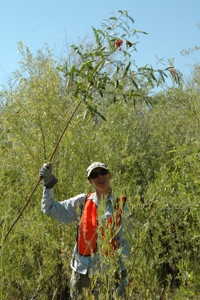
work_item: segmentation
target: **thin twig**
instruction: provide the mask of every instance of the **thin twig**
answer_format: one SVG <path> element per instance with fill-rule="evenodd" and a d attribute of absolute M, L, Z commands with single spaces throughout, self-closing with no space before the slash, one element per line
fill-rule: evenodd
<path fill-rule="evenodd" d="M 9 229 L 6 235 L 3 240 L 2 245 L 0 246 L 0 250 L 3 244 L 7 239 L 8 236 L 15 225 L 23 213 L 25 209 L 30 201 L 37 188 L 40 183 L 41 179 L 39 179 L 33 190 L 27 200 L 24 206 L 15 220 Z M 64 134 L 75 114 L 77 110 L 81 103 L 81 101 L 80 101 L 75 108 L 70 118 L 66 124 L 61 135 L 60 136 L 53 152 L 51 156 L 49 160 L 50 162 L 54 156 L 56 152 L 60 142 L 62 139 Z"/>

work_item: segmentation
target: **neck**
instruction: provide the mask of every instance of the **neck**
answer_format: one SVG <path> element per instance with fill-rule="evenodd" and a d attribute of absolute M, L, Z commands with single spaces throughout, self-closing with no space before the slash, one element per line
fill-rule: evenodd
<path fill-rule="evenodd" d="M 101 191 L 95 190 L 97 197 L 98 201 L 101 201 L 102 199 L 106 199 L 111 195 L 112 191 L 113 190 L 109 187 L 108 191 L 103 193 L 99 192 Z"/>

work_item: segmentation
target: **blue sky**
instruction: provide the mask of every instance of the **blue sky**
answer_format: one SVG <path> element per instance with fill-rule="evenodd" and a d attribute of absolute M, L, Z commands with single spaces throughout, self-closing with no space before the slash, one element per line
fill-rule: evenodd
<path fill-rule="evenodd" d="M 19 67 L 18 63 L 21 57 L 17 50 L 17 42 L 21 41 L 31 49 L 29 50 L 33 53 L 42 48 L 46 42 L 55 53 L 59 57 L 67 44 L 77 43 L 78 38 L 83 39 L 87 34 L 92 36 L 91 25 L 100 29 L 103 19 L 108 19 L 113 11 L 117 15 L 117 10 L 127 10 L 135 21 L 134 28 L 148 32 L 148 35 L 140 35 L 137 51 L 134 55 L 137 65 L 141 66 L 149 63 L 156 67 L 156 58 L 175 59 L 175 65 L 178 70 L 182 72 L 184 76 L 189 76 L 192 69 L 191 66 L 196 62 L 200 62 L 200 50 L 195 52 L 189 56 L 185 57 L 180 52 L 184 49 L 200 46 L 200 0 L 114 0 L 102 0 L 100 1 L 84 0 L 2 0 L 0 2 L 0 84 L 5 84 L 10 77 L 12 72 Z"/>

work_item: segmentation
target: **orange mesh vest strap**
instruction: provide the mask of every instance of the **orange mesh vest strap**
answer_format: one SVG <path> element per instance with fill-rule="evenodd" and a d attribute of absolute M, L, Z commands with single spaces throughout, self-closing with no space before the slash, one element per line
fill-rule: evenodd
<path fill-rule="evenodd" d="M 95 203 L 90 199 L 89 198 L 91 194 L 88 194 L 86 200 L 80 220 L 80 222 L 78 230 L 77 245 L 78 251 L 81 255 L 86 256 L 90 255 L 95 252 L 97 244 L 97 214 L 97 208 Z"/>
<path fill-rule="evenodd" d="M 120 226 L 121 220 L 121 216 L 123 208 L 124 205 L 126 201 L 126 197 L 124 196 L 121 198 L 117 198 L 116 204 L 114 209 L 115 209 L 116 212 L 114 213 L 117 215 L 112 214 L 107 221 L 107 224 L 112 224 L 113 229 L 116 226 Z"/>
<path fill-rule="evenodd" d="M 124 206 L 126 201 L 126 197 L 124 196 L 121 198 L 117 198 L 117 201 L 114 209 L 114 213 L 109 217 L 107 221 L 106 228 L 111 230 L 111 233 L 113 230 L 113 236 L 111 241 L 110 242 L 111 250 L 115 250 L 117 247 L 117 234 L 114 233 L 116 230 L 117 232 L 121 224 L 121 217 L 123 209 Z M 103 231 L 102 236 L 104 236 L 104 232 Z M 107 252 L 106 255 L 108 254 Z"/>

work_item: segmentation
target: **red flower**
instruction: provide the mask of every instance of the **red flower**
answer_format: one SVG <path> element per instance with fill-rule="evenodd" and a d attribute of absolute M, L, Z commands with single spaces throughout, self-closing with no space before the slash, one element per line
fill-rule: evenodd
<path fill-rule="evenodd" d="M 170 71 L 171 74 L 174 74 L 175 72 L 174 68 L 173 70 L 172 68 Z"/>
<path fill-rule="evenodd" d="M 124 40 L 117 40 L 115 43 L 116 47 L 118 48 L 122 45 L 123 41 Z"/>

